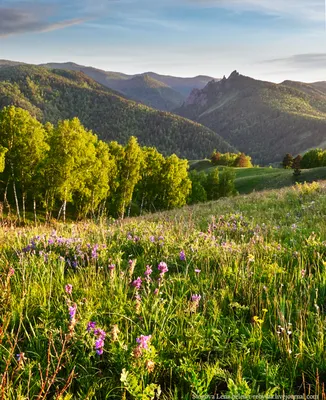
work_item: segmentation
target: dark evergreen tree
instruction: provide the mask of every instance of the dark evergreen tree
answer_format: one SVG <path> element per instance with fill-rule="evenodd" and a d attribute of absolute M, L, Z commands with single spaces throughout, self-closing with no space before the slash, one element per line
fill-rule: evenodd
<path fill-rule="evenodd" d="M 284 169 L 290 169 L 292 167 L 293 161 L 293 156 L 289 153 L 287 153 L 284 158 L 282 164 L 282 165 Z"/>

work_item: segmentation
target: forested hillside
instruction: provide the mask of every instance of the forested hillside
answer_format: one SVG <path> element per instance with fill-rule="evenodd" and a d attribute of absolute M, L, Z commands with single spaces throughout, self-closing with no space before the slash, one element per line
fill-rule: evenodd
<path fill-rule="evenodd" d="M 326 147 L 326 95 L 322 90 L 322 84 L 308 84 L 287 81 L 281 84 L 277 84 L 256 80 L 241 75 L 235 71 L 228 79 L 225 78 L 218 82 L 211 81 L 203 90 L 194 90 L 184 105 L 177 112 L 178 114 L 203 124 L 221 135 L 226 140 L 235 146 L 241 151 L 251 155 L 256 163 L 280 162 L 285 152 L 301 153 L 313 147 Z"/>
<path fill-rule="evenodd" d="M 25 109 L 42 122 L 48 122 L 55 123 L 60 120 L 78 117 L 86 128 L 91 129 L 103 140 L 108 141 L 115 140 L 125 144 L 130 136 L 137 136 L 141 145 L 154 146 L 164 154 L 172 154 L 191 159 L 205 158 L 214 149 L 224 152 L 235 150 L 218 135 L 206 127 L 172 114 L 155 110 L 126 99 L 116 92 L 104 87 L 82 73 L 73 71 L 57 70 L 49 70 L 45 68 L 26 65 L 19 66 L 6 67 L 0 68 L 0 108 L 9 105 L 19 106 Z"/>

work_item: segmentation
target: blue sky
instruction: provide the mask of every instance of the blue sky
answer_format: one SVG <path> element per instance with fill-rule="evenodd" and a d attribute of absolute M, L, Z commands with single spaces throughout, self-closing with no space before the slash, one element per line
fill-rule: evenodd
<path fill-rule="evenodd" d="M 218 77 L 229 74 L 236 68 L 240 73 L 258 78 L 278 82 L 287 79 L 309 81 L 326 80 L 326 55 L 325 0 L 68 0 L 0 0 L 0 58 L 35 63 L 71 61 L 107 70 L 134 73 L 149 71 L 180 76 L 191 76 L 202 74 Z"/>

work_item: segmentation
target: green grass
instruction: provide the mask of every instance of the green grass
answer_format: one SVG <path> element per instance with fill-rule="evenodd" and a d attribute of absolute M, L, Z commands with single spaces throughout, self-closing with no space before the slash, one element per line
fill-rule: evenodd
<path fill-rule="evenodd" d="M 315 395 L 325 399 L 326 366 L 325 349 L 326 317 L 326 181 L 241 196 L 108 224 L 103 221 L 18 228 L 4 225 L 0 230 L 0 372 L 0 397 L 7 400 L 48 399 L 138 399 L 189 400 L 195 397 L 208 398 L 215 393 L 221 395 Z M 102 356 L 95 353 L 96 332 L 86 330 L 89 320 L 107 332 Z M 151 335 L 147 349 L 139 347 L 137 340 L 142 335 Z M 169 269 L 159 281 L 158 264 L 164 261 Z M 145 281 L 146 265 L 152 265 L 151 280 Z M 130 283 L 142 277 L 142 286 L 138 290 Z M 69 318 L 69 309 L 76 304 L 76 318 Z M 72 284 L 72 294 L 64 292 L 66 284 Z M 185 253 L 186 260 L 179 259 L 181 250 Z"/>
<path fill-rule="evenodd" d="M 235 182 L 236 190 L 241 194 L 247 194 L 256 191 L 261 191 L 271 189 L 276 189 L 293 185 L 294 182 L 293 177 L 293 170 L 288 170 L 280 168 L 258 167 L 252 168 L 236 168 L 236 178 Z M 300 182 L 311 182 L 326 179 L 326 167 L 316 168 L 309 170 L 303 170 L 300 178 L 299 179 Z M 222 171 L 224 167 L 213 167 L 209 160 L 197 160 L 189 162 L 191 170 L 195 169 L 200 172 L 205 170 L 206 174 L 216 168 Z"/>

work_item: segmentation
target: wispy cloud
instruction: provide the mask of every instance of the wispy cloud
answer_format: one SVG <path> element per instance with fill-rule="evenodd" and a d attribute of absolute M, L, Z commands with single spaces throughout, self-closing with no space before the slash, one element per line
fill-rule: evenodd
<path fill-rule="evenodd" d="M 236 12 L 251 11 L 255 11 L 277 16 L 282 17 L 298 18 L 313 21 L 323 21 L 325 17 L 325 0 L 184 0 L 186 2 L 201 6 L 208 6 L 210 7 L 215 6 L 230 9 Z"/>
<path fill-rule="evenodd" d="M 33 10 L 25 8 L 0 8 L 0 37 L 5 37 L 17 34 L 40 32 L 46 32 L 65 28 L 82 23 L 85 19 L 79 18 L 57 21 L 53 22 L 43 18 L 41 15 Z"/>
<path fill-rule="evenodd" d="M 305 54 L 298 54 L 287 57 L 268 60 L 263 61 L 264 64 L 277 64 L 290 67 L 297 69 L 302 69 L 306 70 L 310 69 L 325 69 L 326 65 L 326 53 L 307 53 Z"/>

